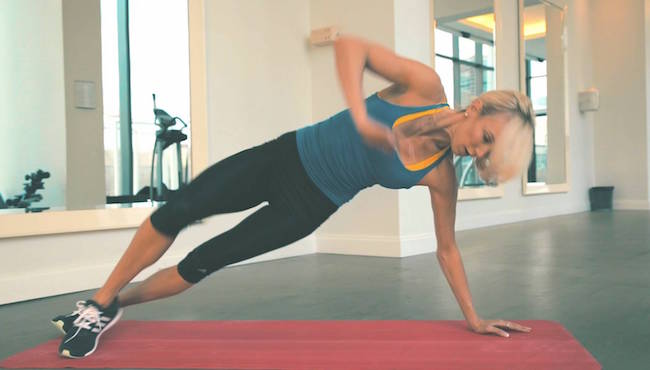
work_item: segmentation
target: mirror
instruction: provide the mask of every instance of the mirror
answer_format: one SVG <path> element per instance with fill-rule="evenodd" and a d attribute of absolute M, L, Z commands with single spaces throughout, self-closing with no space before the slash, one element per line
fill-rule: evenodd
<path fill-rule="evenodd" d="M 442 81 L 448 103 L 452 109 L 463 109 L 482 93 L 496 88 L 495 37 L 495 16 L 493 0 L 481 0 L 469 2 L 460 2 L 453 0 L 434 0 L 435 36 L 435 69 Z M 472 157 L 453 157 L 459 191 L 459 200 L 500 196 L 503 194 L 501 186 L 487 185 L 479 176 Z"/>
<path fill-rule="evenodd" d="M 180 141 L 181 156 L 176 155 L 178 148 L 174 142 L 163 150 L 162 181 L 170 191 L 175 190 L 180 176 L 182 183 L 208 166 L 207 135 L 207 99 L 205 33 L 205 4 L 203 0 L 109 0 L 26 0 L 0 3 L 0 39 L 6 50 L 11 50 L 0 63 L 0 78 L 7 88 L 0 97 L 2 117 L 0 126 L 7 134 L 0 142 L 0 191 L 3 197 L 0 212 L 0 238 L 137 227 L 163 198 L 143 202 L 141 190 L 151 183 L 151 163 L 156 133 L 166 126 L 165 132 L 178 129 L 188 138 Z M 131 17 L 138 15 L 151 27 L 136 34 L 123 32 L 121 37 L 132 42 L 129 63 L 104 62 L 104 56 L 111 54 L 105 43 L 113 43 L 113 51 L 123 52 L 115 29 L 124 28 L 103 19 L 107 6 L 111 13 L 119 6 L 132 11 Z M 121 129 L 120 124 L 105 124 L 104 114 L 115 120 L 123 112 L 132 119 L 131 131 Z M 109 96 L 119 96 L 119 115 L 107 100 Z M 29 206 L 6 208 L 8 200 L 20 202 L 26 199 Z M 175 66 L 172 71 L 149 64 L 152 60 L 161 65 Z M 134 191 L 124 190 L 129 173 Z M 114 27 L 113 34 L 105 37 L 103 26 Z M 123 77 L 126 66 L 130 67 L 130 83 Z M 123 164 L 130 155 L 133 171 Z M 143 134 L 135 123 L 150 127 Z M 152 94 L 156 94 L 156 108 L 161 110 L 155 114 Z M 111 74 L 120 76 L 120 82 L 108 79 Z M 179 176 L 177 156 L 184 167 Z M 168 81 L 182 81 L 172 89 Z M 181 118 L 187 125 L 179 124 L 173 117 Z M 129 100 L 122 92 L 131 89 Z M 124 151 L 125 146 L 133 148 L 133 152 Z"/>
<path fill-rule="evenodd" d="M 565 9 L 549 1 L 535 0 L 526 0 L 520 17 L 523 21 L 521 26 L 523 38 L 522 73 L 522 89 L 531 99 L 536 116 L 534 135 L 534 149 L 528 170 L 523 177 L 523 194 L 536 194 L 554 192 L 565 192 L 569 190 L 568 181 L 568 139 L 566 54 L 565 37 L 566 28 L 565 21 Z"/>
<path fill-rule="evenodd" d="M 190 77 L 188 35 L 188 0 L 23 0 L 0 2 L 2 48 L 8 51 L 0 62 L 0 75 L 5 88 L 0 100 L 2 116 L 0 128 L 5 134 L 0 140 L 0 217 L 7 213 L 43 212 L 133 207 L 150 207 L 163 200 L 189 180 L 191 163 Z"/>

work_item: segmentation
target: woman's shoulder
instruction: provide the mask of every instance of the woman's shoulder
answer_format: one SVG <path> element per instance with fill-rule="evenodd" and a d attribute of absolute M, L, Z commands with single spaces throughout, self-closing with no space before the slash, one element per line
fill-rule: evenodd
<path fill-rule="evenodd" d="M 410 106 L 414 107 L 421 106 L 427 106 L 447 103 L 446 97 L 443 90 L 437 91 L 434 93 L 418 91 L 418 89 L 399 84 L 393 84 L 377 92 L 376 96 L 390 103 L 402 106 Z"/>

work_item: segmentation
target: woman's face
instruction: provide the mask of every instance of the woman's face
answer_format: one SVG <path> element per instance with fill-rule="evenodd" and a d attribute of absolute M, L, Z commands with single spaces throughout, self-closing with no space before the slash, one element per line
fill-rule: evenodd
<path fill-rule="evenodd" d="M 467 108 L 467 118 L 459 123 L 451 138 L 451 145 L 453 153 L 459 156 L 471 156 L 477 159 L 487 159 L 496 141 L 511 118 L 510 114 L 504 113 L 500 113 L 485 115 L 480 115 L 481 102 L 476 100 Z"/>

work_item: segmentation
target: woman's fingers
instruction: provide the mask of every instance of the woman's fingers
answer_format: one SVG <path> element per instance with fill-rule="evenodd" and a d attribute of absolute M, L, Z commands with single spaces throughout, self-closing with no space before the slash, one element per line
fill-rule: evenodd
<path fill-rule="evenodd" d="M 532 329 L 529 327 L 523 326 L 516 323 L 510 323 L 511 326 L 509 327 L 512 328 L 514 330 L 525 332 L 530 332 Z"/>
<path fill-rule="evenodd" d="M 497 320 L 481 320 L 479 324 L 475 327 L 472 330 L 478 333 L 487 334 L 495 334 L 505 338 L 507 338 L 511 335 L 506 330 L 514 330 L 524 332 L 529 332 L 533 329 L 513 322 L 499 319 Z"/>
<path fill-rule="evenodd" d="M 388 128 L 377 123 L 371 123 L 361 127 L 361 133 L 365 140 L 374 146 L 379 148 L 388 153 L 394 152 L 395 138 L 391 131 Z"/>
<path fill-rule="evenodd" d="M 494 326 L 492 326 L 496 324 L 492 324 L 487 327 L 487 331 L 491 333 L 494 333 L 500 336 L 505 337 L 509 337 L 509 334 L 503 330 L 499 329 L 498 327 Z"/>
<path fill-rule="evenodd" d="M 496 325 L 507 328 L 513 330 L 525 332 L 530 332 L 532 329 L 530 327 L 526 327 L 516 323 L 503 320 L 499 320 L 493 325 Z"/>

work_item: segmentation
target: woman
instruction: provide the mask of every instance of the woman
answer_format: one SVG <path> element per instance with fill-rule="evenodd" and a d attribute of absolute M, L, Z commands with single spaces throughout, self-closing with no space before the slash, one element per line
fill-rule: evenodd
<path fill-rule="evenodd" d="M 520 173 L 528 162 L 532 143 L 533 114 L 530 100 L 516 92 L 489 92 L 474 100 L 465 111 L 453 111 L 448 108 L 444 91 L 437 73 L 423 64 L 400 57 L 382 46 L 353 37 L 341 37 L 335 44 L 337 70 L 348 109 L 320 123 L 287 133 L 274 140 L 238 153 L 211 166 L 157 210 L 140 226 L 129 246 L 104 285 L 90 300 L 77 302 L 78 309 L 71 314 L 54 318 L 53 322 L 66 333 L 59 348 L 60 356 L 75 358 L 88 356 L 95 350 L 100 336 L 120 319 L 123 307 L 181 293 L 220 268 L 287 245 L 310 234 L 343 204 L 364 188 L 377 184 L 390 188 L 407 188 L 419 184 L 429 188 L 438 244 L 437 257 L 471 330 L 477 333 L 492 333 L 508 337 L 503 328 L 528 332 L 530 328 L 502 320 L 482 320 L 474 310 L 461 259 L 454 238 L 454 230 L 457 189 L 451 154 L 472 156 L 476 159 L 482 178 L 494 181 L 504 181 Z M 242 211 L 265 201 L 269 202 L 233 228 L 197 247 L 176 266 L 159 271 L 132 289 L 118 295 L 121 289 L 141 271 L 161 257 L 181 230 L 192 222 L 214 214 Z M 364 100 L 361 83 L 365 67 L 394 83 L 390 87 Z"/>

